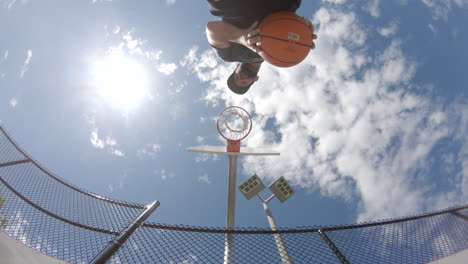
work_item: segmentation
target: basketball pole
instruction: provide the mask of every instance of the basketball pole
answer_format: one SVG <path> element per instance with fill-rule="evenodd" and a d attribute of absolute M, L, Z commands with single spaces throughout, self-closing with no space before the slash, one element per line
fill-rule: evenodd
<path fill-rule="evenodd" d="M 235 221 L 235 205 L 236 183 L 237 157 L 237 155 L 228 155 L 229 159 L 229 166 L 228 171 L 229 175 L 228 180 L 228 190 L 227 209 L 227 213 L 226 228 L 230 230 L 234 229 Z M 226 233 L 225 241 L 224 264 L 231 264 L 232 262 L 233 247 L 234 239 L 234 233 Z"/>
<path fill-rule="evenodd" d="M 229 157 L 229 168 L 228 189 L 227 210 L 227 220 L 226 225 L 227 229 L 233 229 L 235 224 L 235 203 L 236 185 L 236 181 L 237 159 L 237 155 L 228 155 Z"/>
<path fill-rule="evenodd" d="M 252 128 L 252 123 L 250 114 L 243 108 L 236 106 L 232 106 L 224 109 L 219 115 L 216 124 L 218 133 L 228 141 L 225 149 L 220 154 L 227 154 L 229 159 L 228 176 L 228 186 L 227 209 L 226 229 L 225 238 L 225 243 L 223 263 L 226 264 L 230 264 L 233 262 L 234 240 L 235 212 L 236 177 L 237 163 L 237 159 L 238 155 L 242 155 L 240 146 L 241 140 L 247 137 Z M 243 121 L 243 126 L 239 127 L 229 125 L 231 116 L 238 116 L 239 119 Z M 205 148 L 205 151 L 201 151 L 215 154 L 219 154 L 219 151 L 210 151 Z M 250 154 L 243 153 L 243 155 L 248 155 Z"/>

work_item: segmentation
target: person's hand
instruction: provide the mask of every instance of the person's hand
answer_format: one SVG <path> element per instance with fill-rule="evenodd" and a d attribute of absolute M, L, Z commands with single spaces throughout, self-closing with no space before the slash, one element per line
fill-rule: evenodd
<path fill-rule="evenodd" d="M 260 30 L 259 25 L 260 24 L 256 21 L 248 28 L 243 31 L 243 33 L 239 38 L 238 42 L 243 45 L 258 53 L 262 51 L 261 46 L 261 38 L 259 34 Z"/>
<path fill-rule="evenodd" d="M 247 35 L 247 43 L 249 48 L 258 53 L 262 51 L 261 46 L 261 40 L 259 24 L 260 23 L 256 22 L 250 27 L 249 26 L 249 31 Z"/>
<path fill-rule="evenodd" d="M 315 45 L 314 40 L 317 39 L 317 35 L 314 32 L 314 27 L 310 20 L 303 17 L 302 18 L 304 21 L 308 26 L 311 31 L 312 35 L 312 45 L 311 49 L 314 49 L 315 47 Z"/>

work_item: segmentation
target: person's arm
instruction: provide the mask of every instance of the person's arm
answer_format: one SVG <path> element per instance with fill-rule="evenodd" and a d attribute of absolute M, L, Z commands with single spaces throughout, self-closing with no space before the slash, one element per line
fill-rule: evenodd
<path fill-rule="evenodd" d="M 209 21 L 206 27 L 206 33 L 208 41 L 213 47 L 220 49 L 228 48 L 230 46 L 229 42 L 233 42 L 238 43 L 256 51 L 255 47 L 256 43 L 255 39 L 255 35 L 249 34 L 257 29 L 258 24 L 256 21 L 253 25 L 246 29 L 242 29 L 235 26 L 226 22 L 220 21 Z"/>

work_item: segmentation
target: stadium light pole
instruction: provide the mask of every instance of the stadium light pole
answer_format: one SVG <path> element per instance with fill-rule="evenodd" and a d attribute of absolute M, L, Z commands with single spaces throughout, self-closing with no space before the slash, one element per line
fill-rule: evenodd
<path fill-rule="evenodd" d="M 263 199 L 259 194 L 259 192 L 266 188 L 265 186 L 259 177 L 255 174 L 237 187 L 240 188 L 239 189 L 244 196 L 249 200 L 254 196 L 257 196 L 260 200 L 262 202 L 265 213 L 270 226 L 271 230 L 276 231 L 277 229 L 277 225 L 275 220 L 267 203 L 275 197 L 277 197 L 282 203 L 292 196 L 294 193 L 294 191 L 286 180 L 282 176 L 270 185 L 269 188 L 273 193 L 267 200 Z M 280 233 L 274 233 L 274 236 L 278 251 L 283 264 L 293 264 L 283 240 Z"/>

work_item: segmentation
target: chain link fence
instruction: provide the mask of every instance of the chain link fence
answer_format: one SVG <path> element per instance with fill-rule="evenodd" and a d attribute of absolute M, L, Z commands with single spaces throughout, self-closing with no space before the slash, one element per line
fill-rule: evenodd
<path fill-rule="evenodd" d="M 108 263 L 166 263 L 170 264 L 211 263 L 393 263 L 427 263 L 468 249 L 468 204 L 426 214 L 398 219 L 344 226 L 287 228 L 277 230 L 246 228 L 231 230 L 183 226 L 175 226 L 144 222 L 117 251 L 112 253 Z M 13 238 L 43 253 L 70 263 L 90 263 L 122 234 L 146 209 L 145 205 L 129 203 L 115 200 L 83 190 L 51 174 L 19 148 L 0 126 L 0 227 Z M 282 237 L 287 252 L 278 249 L 276 239 Z M 227 247 L 230 251 L 230 258 L 224 261 Z"/>

